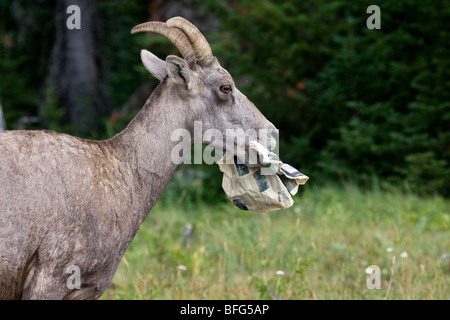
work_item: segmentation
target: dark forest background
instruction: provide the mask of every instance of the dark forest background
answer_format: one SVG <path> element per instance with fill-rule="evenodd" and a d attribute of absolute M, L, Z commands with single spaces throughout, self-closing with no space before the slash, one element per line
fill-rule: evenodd
<path fill-rule="evenodd" d="M 93 139 L 105 139 L 122 130 L 142 106 L 157 83 L 140 64 L 139 51 L 146 48 L 162 58 L 169 54 L 177 53 L 175 47 L 160 35 L 130 35 L 131 28 L 144 21 L 155 20 L 165 21 L 171 17 L 181 15 L 197 25 L 207 38 L 220 62 L 233 76 L 237 85 L 280 130 L 280 158 L 311 177 L 310 183 L 327 183 L 334 180 L 355 182 L 362 185 L 384 188 L 398 186 L 417 193 L 450 196 L 450 1 L 429 0 L 363 1 L 298 0 L 284 1 L 266 0 L 224 1 L 212 0 L 154 1 L 58 0 L 2 0 L 0 4 L 0 100 L 7 129 L 50 129 Z M 193 183 L 181 184 L 176 188 L 196 190 L 196 196 L 212 199 L 220 192 L 220 172 L 216 166 L 186 167 L 182 169 L 184 173 L 202 179 L 203 192 Z M 68 30 L 66 8 L 73 3 L 81 7 L 81 30 Z M 381 8 L 381 30 L 368 30 L 366 8 L 374 3 Z"/>

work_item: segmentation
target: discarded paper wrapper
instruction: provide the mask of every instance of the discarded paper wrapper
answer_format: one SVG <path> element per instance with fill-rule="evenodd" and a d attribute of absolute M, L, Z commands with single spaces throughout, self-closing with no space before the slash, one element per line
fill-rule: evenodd
<path fill-rule="evenodd" d="M 248 167 L 243 164 L 238 164 L 236 157 L 224 155 L 222 159 L 218 161 L 219 168 L 224 173 L 222 186 L 229 199 L 240 209 L 259 212 L 267 212 L 287 208 L 293 205 L 293 200 L 291 196 L 296 194 L 298 190 L 298 186 L 305 184 L 309 178 L 291 166 L 282 162 L 277 155 L 273 153 L 257 142 L 253 140 L 250 144 L 250 148 L 256 151 L 263 166 L 259 167 Z M 267 171 L 268 167 L 272 170 Z"/>

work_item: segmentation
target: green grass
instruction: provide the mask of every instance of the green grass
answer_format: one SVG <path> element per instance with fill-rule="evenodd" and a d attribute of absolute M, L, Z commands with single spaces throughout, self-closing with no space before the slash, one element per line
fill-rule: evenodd
<path fill-rule="evenodd" d="M 286 210 L 265 214 L 240 211 L 229 203 L 212 206 L 189 204 L 170 204 L 162 199 L 146 219 L 124 257 L 110 286 L 101 299 L 393 299 L 450 299 L 450 260 L 442 258 L 443 254 L 450 253 L 450 202 L 439 197 L 423 198 L 397 191 L 383 192 L 376 190 L 364 191 L 352 185 L 319 187 L 305 185 L 303 194 L 294 197 L 294 206 Z M 378 265 L 381 270 L 381 289 L 369 290 L 366 285 L 367 275 L 364 270 L 371 265 Z M 184 232 L 187 222 L 194 226 L 191 239 L 184 239 Z M 408 258 L 400 257 L 403 252 L 407 252 Z M 277 270 L 283 271 L 285 275 L 276 275 Z M 182 264 L 187 270 L 178 269 Z M 393 252 L 387 252 L 387 248 L 393 248 Z"/>

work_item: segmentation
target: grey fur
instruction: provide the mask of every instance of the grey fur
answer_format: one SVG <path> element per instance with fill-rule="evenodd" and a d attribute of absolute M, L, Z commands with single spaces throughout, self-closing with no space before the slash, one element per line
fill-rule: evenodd
<path fill-rule="evenodd" d="M 203 129 L 216 128 L 224 132 L 228 128 L 275 128 L 243 94 L 236 89 L 231 77 L 216 60 L 205 67 L 170 55 L 165 62 L 153 56 L 143 54 L 143 60 L 148 70 L 163 81 L 155 90 L 139 113 L 122 132 L 105 141 L 92 141 L 50 131 L 7 131 L 0 133 L 0 299 L 95 299 L 101 296 L 110 283 L 125 252 L 146 216 L 163 193 L 176 167 L 170 157 L 172 148 L 179 142 L 170 141 L 174 129 L 185 128 L 193 135 L 193 122 L 200 119 L 203 123 Z M 78 266 L 81 273 L 81 289 L 68 288 L 67 281 L 71 274 L 66 271 L 73 265 Z M 226 95 L 218 89 L 223 84 L 232 84 L 232 92 Z"/>

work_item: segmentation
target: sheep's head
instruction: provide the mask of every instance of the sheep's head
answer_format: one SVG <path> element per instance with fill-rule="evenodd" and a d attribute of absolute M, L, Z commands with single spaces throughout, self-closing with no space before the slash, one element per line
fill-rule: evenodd
<path fill-rule="evenodd" d="M 278 131 L 272 123 L 268 121 L 249 99 L 237 89 L 231 76 L 220 64 L 214 55 L 207 40 L 195 26 L 185 19 L 180 17 L 175 17 L 165 22 L 149 22 L 141 24 L 133 28 L 131 33 L 144 32 L 152 32 L 160 34 L 169 39 L 179 50 L 183 58 L 172 55 L 168 55 L 165 62 L 146 50 L 142 50 L 141 55 L 143 63 L 150 73 L 162 81 L 168 81 L 168 85 L 173 89 L 174 95 L 180 96 L 183 103 L 190 110 L 185 114 L 189 114 L 187 126 L 194 126 L 195 121 L 201 122 L 202 143 L 237 155 L 238 159 L 250 165 L 257 164 L 249 159 L 249 141 L 257 140 L 271 150 L 276 146 Z"/>

